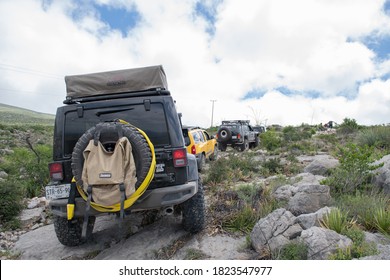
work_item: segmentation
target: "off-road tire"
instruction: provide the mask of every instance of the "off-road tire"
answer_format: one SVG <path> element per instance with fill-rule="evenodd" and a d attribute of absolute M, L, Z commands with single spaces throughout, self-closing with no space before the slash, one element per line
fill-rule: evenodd
<path fill-rule="evenodd" d="M 217 144 L 215 147 L 214 145 L 214 150 L 212 155 L 209 157 L 210 161 L 215 161 L 217 159 L 218 155 L 218 149 Z"/>
<path fill-rule="evenodd" d="M 259 146 L 260 140 L 258 136 L 256 136 L 255 141 L 253 145 L 253 148 L 255 148 Z"/>
<path fill-rule="evenodd" d="M 206 156 L 202 153 L 200 156 L 200 158 L 198 162 L 198 171 L 201 172 L 202 172 L 206 163 Z"/>
<path fill-rule="evenodd" d="M 227 127 L 221 126 L 223 127 L 220 127 L 217 133 L 218 141 L 219 142 L 227 142 L 232 138 L 232 134 L 231 130 Z"/>
<path fill-rule="evenodd" d="M 205 225 L 205 212 L 204 195 L 203 186 L 199 179 L 198 188 L 198 192 L 192 197 L 188 200 L 184 202 L 180 205 L 182 213 L 182 225 L 185 230 L 191 233 L 197 233 L 204 229 Z"/>
<path fill-rule="evenodd" d="M 249 143 L 247 139 L 244 139 L 244 143 L 239 147 L 241 152 L 242 152 L 249 149 Z"/>
<path fill-rule="evenodd" d="M 118 139 L 118 130 L 120 125 L 121 127 L 123 136 L 128 138 L 132 147 L 132 152 L 136 167 L 136 173 L 137 181 L 135 185 L 136 190 L 142 183 L 148 174 L 152 161 L 152 154 L 149 145 L 144 137 L 135 127 L 114 122 L 109 122 L 105 123 L 100 123 L 86 131 L 79 139 L 73 150 L 71 168 L 77 184 L 83 187 L 82 177 L 82 173 L 84 161 L 83 152 L 91 140 L 93 140 L 98 127 L 101 131 L 99 141 L 104 145 L 116 143 Z"/>
<path fill-rule="evenodd" d="M 218 143 L 218 149 L 221 151 L 226 151 L 227 147 L 227 144 L 222 143 Z"/>
<path fill-rule="evenodd" d="M 66 217 L 54 216 L 53 222 L 56 235 L 61 244 L 68 246 L 77 246 L 83 243 L 91 237 L 96 218 L 95 216 L 90 216 L 88 220 L 86 239 L 83 241 L 82 236 L 83 218 L 75 218 L 69 222 Z"/>

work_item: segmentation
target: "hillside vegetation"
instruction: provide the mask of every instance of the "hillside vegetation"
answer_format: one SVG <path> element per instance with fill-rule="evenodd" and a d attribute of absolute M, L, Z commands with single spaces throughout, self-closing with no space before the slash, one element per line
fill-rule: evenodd
<path fill-rule="evenodd" d="M 0 224 L 4 229 L 11 228 L 17 228 L 19 224 L 18 220 L 15 218 L 23 207 L 24 198 L 44 195 L 43 194 L 44 185 L 48 182 L 48 164 L 52 159 L 52 150 L 54 119 L 54 115 L 45 114 L 7 105 L 0 104 Z"/>
<path fill-rule="evenodd" d="M 41 113 L 25 109 L 8 105 L 2 104 L 0 102 L 0 124 L 15 125 L 44 125 L 53 126 L 54 122 L 55 116 L 50 114 Z"/>

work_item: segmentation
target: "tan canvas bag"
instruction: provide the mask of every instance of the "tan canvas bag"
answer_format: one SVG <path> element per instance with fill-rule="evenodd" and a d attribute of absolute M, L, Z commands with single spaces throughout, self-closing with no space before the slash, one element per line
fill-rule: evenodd
<path fill-rule="evenodd" d="M 135 192 L 136 174 L 136 169 L 134 159 L 132 153 L 132 149 L 131 144 L 126 137 L 122 137 L 117 141 L 113 152 L 108 152 L 101 143 L 100 140 L 96 146 L 93 139 L 91 140 L 83 153 L 84 159 L 84 163 L 82 175 L 83 184 L 83 188 L 86 193 L 89 185 L 92 185 L 92 198 L 94 202 L 106 206 L 114 205 L 121 201 L 121 192 L 118 184 L 124 183 L 126 198 Z"/>

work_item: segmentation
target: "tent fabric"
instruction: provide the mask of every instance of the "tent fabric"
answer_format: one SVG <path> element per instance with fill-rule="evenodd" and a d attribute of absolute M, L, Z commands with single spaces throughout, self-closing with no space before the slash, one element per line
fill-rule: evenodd
<path fill-rule="evenodd" d="M 168 90 L 167 80 L 164 69 L 160 64 L 156 66 L 119 70 L 80 75 L 65 76 L 65 81 L 67 94 L 67 98 L 75 98 L 99 95 L 128 92 L 141 91 L 158 88 Z"/>
<path fill-rule="evenodd" d="M 108 152 L 104 147 L 100 141 L 96 146 L 92 138 L 83 153 L 84 159 L 84 163 L 82 175 L 83 187 L 84 191 L 87 192 L 88 185 L 92 185 L 92 198 L 94 202 L 106 206 L 114 205 L 120 202 L 121 198 L 121 192 L 118 184 L 124 183 L 126 197 L 128 197 L 135 192 L 136 174 L 135 162 L 132 153 L 132 145 L 126 137 L 122 137 L 117 141 L 113 152 Z"/>

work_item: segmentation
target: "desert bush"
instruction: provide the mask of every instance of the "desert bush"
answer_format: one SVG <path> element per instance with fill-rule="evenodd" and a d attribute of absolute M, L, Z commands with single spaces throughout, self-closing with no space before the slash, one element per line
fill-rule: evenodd
<path fill-rule="evenodd" d="M 326 179 L 324 181 L 325 184 L 330 186 L 333 193 L 337 195 L 342 194 L 354 194 L 358 191 L 365 191 L 369 189 L 372 176 L 371 171 L 379 167 L 371 164 L 374 160 L 372 156 L 374 153 L 374 149 L 367 146 L 359 146 L 353 143 L 349 143 L 345 146 L 339 146 L 337 156 L 339 160 L 340 164 L 338 167 L 331 171 L 331 175 Z"/>
<path fill-rule="evenodd" d="M 286 143 L 292 142 L 296 142 L 305 139 L 310 139 L 311 137 L 315 132 L 315 130 L 309 126 L 305 125 L 300 125 L 302 126 L 295 127 L 291 126 L 287 126 L 282 129 L 282 133 L 283 139 Z"/>
<path fill-rule="evenodd" d="M 282 139 L 279 134 L 274 130 L 270 129 L 265 132 L 260 134 L 260 142 L 261 146 L 269 151 L 273 151 L 282 146 Z"/>
<path fill-rule="evenodd" d="M 2 225 L 6 228 L 11 228 L 13 229 L 18 227 L 18 223 L 16 218 L 17 216 L 23 208 L 23 202 L 22 204 L 23 198 L 22 193 L 20 189 L 17 184 L 10 181 L 4 181 L 0 183 L 0 221 Z"/>
<path fill-rule="evenodd" d="M 375 213 L 377 209 L 381 209 L 386 208 L 389 202 L 388 198 L 382 195 L 373 193 L 365 194 L 359 193 L 361 194 L 350 195 L 352 194 L 344 194 L 337 197 L 335 201 L 336 206 L 343 211 L 348 213 L 349 219 L 355 219 L 358 224 L 368 231 L 374 231 L 378 228 L 375 223 Z"/>
<path fill-rule="evenodd" d="M 226 231 L 249 233 L 253 228 L 259 219 L 263 218 L 276 209 L 280 207 L 280 203 L 273 199 L 270 192 L 266 187 L 255 184 L 245 184 L 237 187 L 232 198 L 234 207 L 230 207 L 228 212 L 222 219 L 222 226 Z M 233 203 L 226 202 L 225 207 Z"/>
<path fill-rule="evenodd" d="M 332 254 L 328 259 L 335 260 L 351 260 L 355 258 L 360 258 L 371 255 L 374 255 L 378 253 L 377 249 L 376 244 L 366 242 L 364 232 L 360 229 L 356 227 L 352 227 L 343 233 L 353 241 L 352 245 L 344 249 L 338 249 L 335 254 Z"/>
<path fill-rule="evenodd" d="M 235 182 L 241 180 L 245 180 L 251 177 L 254 173 L 259 171 L 260 165 L 258 161 L 253 158 L 253 155 L 248 153 L 244 155 L 240 154 L 240 156 L 234 153 L 225 158 L 220 158 L 213 163 L 208 170 L 204 180 L 205 184 L 215 185 L 224 182 L 224 183 Z"/>
<path fill-rule="evenodd" d="M 371 127 L 360 131 L 357 136 L 357 143 L 363 146 L 365 145 L 376 148 L 385 150 L 386 152 L 390 152 L 390 127 L 388 126 L 377 126 L 375 127 Z"/>
<path fill-rule="evenodd" d="M 259 201 L 260 199 L 260 193 L 262 192 L 262 188 L 259 186 L 255 184 L 244 184 L 239 186 L 237 190 L 237 194 L 238 198 L 246 204 L 250 205 L 254 208 Z"/>
<path fill-rule="evenodd" d="M 256 210 L 249 205 L 245 205 L 242 209 L 236 212 L 234 212 L 229 216 L 228 216 L 226 220 L 222 222 L 222 227 L 229 231 L 236 232 L 250 233 L 258 220 L 259 220 L 259 217 Z"/>
<path fill-rule="evenodd" d="M 337 133 L 342 134 L 350 134 L 354 133 L 358 131 L 360 127 L 357 123 L 355 119 L 345 118 L 344 118 L 342 123 L 340 125 L 337 130 Z"/>
<path fill-rule="evenodd" d="M 262 173 L 267 176 L 279 174 L 283 171 L 283 166 L 282 166 L 280 158 L 270 158 L 268 159 L 262 163 Z"/>
<path fill-rule="evenodd" d="M 279 252 L 273 254 L 273 259 L 280 260 L 307 260 L 308 249 L 307 245 L 301 242 L 292 242 L 282 247 Z"/>
<path fill-rule="evenodd" d="M 48 183 L 49 179 L 48 168 L 47 169 L 48 164 L 52 159 L 52 148 L 48 145 L 38 145 L 34 148 L 35 154 L 31 149 L 25 148 L 15 148 L 13 153 L 5 156 L 2 163 L 0 164 L 0 168 L 8 173 L 10 182 L 11 180 L 22 187 L 23 195 L 29 197 L 39 196 L 43 194 L 43 187 Z"/>

